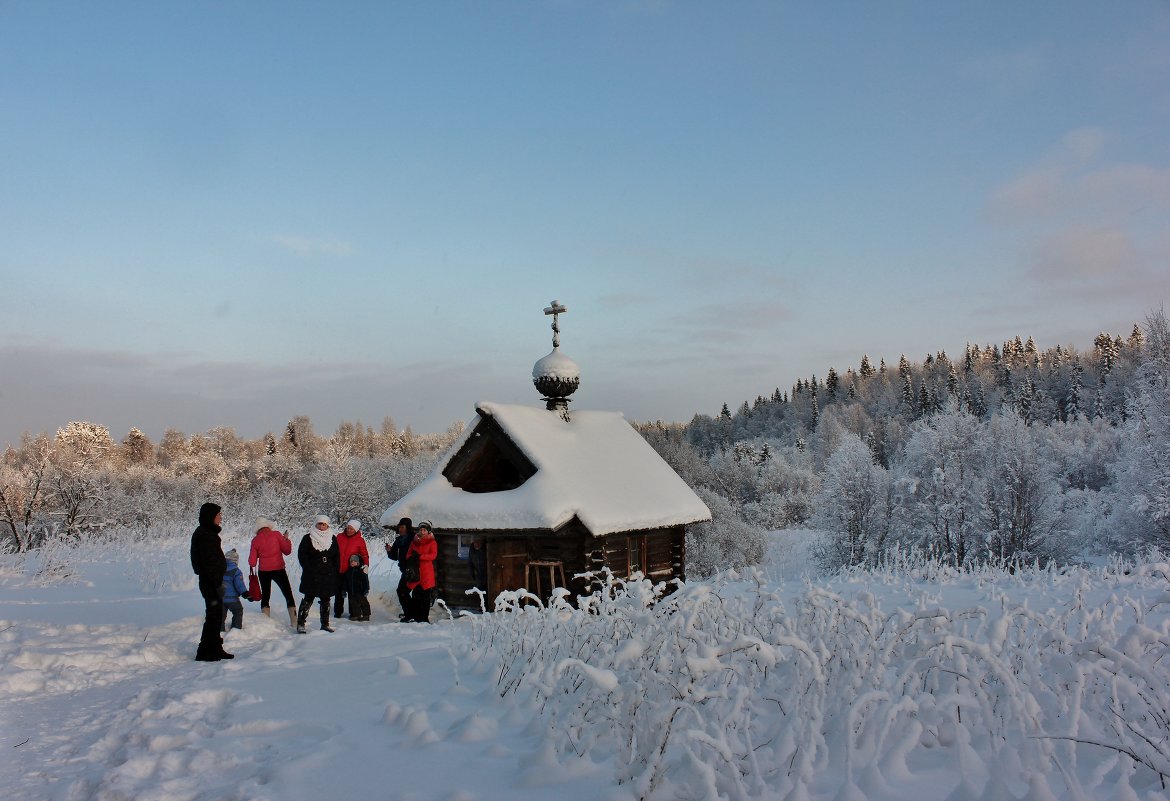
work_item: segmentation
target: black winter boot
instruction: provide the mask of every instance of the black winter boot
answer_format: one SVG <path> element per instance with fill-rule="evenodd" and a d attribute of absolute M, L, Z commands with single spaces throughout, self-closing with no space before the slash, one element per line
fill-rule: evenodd
<path fill-rule="evenodd" d="M 328 608 L 321 611 L 321 629 L 330 633 L 335 632 L 335 628 L 330 625 L 330 618 Z"/>
<path fill-rule="evenodd" d="M 223 658 L 220 654 L 218 649 L 207 648 L 201 645 L 197 650 L 195 661 L 208 662 L 220 661 Z"/>
<path fill-rule="evenodd" d="M 296 628 L 297 632 L 302 634 L 307 633 L 306 623 L 308 614 L 311 607 L 311 598 L 307 597 L 302 599 L 297 614 Z"/>

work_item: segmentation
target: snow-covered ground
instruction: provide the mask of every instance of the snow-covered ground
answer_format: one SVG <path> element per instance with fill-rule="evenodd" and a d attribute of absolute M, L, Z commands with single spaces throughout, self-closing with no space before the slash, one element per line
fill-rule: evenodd
<path fill-rule="evenodd" d="M 819 580 L 803 577 L 808 533 L 777 532 L 768 562 L 752 575 L 693 584 L 654 606 L 649 585 L 616 586 L 582 612 L 567 607 L 448 619 L 436 608 L 433 626 L 397 623 L 394 565 L 377 558 L 372 572 L 374 620 L 301 635 L 245 602 L 244 629 L 226 637 L 234 661 L 194 663 L 202 607 L 181 538 L 57 551 L 44 558 L 4 557 L 0 571 L 0 789 L 9 801 L 103 799 L 319 801 L 329 799 L 472 801 L 483 799 L 773 799 L 1166 799 L 1159 772 L 1170 773 L 1170 566 L 1153 560 L 1126 569 L 957 574 L 920 567 Z"/>

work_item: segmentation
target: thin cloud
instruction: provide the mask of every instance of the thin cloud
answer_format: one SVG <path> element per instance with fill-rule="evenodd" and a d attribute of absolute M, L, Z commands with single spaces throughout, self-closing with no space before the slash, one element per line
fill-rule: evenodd
<path fill-rule="evenodd" d="M 1170 290 L 1170 242 L 1141 244 L 1129 232 L 1119 227 L 1084 226 L 1063 229 L 1034 243 L 1024 256 L 1027 273 L 1052 292 L 1066 298 L 1075 298 L 1088 302 L 1110 299 L 1128 299 L 1136 303 L 1148 302 L 1150 298 L 1165 298 Z"/>
<path fill-rule="evenodd" d="M 1153 211 L 1170 212 L 1170 167 L 1142 164 L 1108 164 L 1103 161 L 1102 152 L 1107 141 L 1106 135 L 1098 129 L 1082 129 L 1066 135 L 1052 153 L 1035 166 L 1025 171 L 993 192 L 987 203 L 988 218 L 997 223 L 1019 226 L 1071 219 L 1123 220 L 1131 215 Z"/>
<path fill-rule="evenodd" d="M 355 249 L 350 243 L 328 239 L 318 239 L 292 235 L 274 235 L 269 237 L 269 241 L 302 258 L 318 257 L 345 258 L 351 256 Z"/>
<path fill-rule="evenodd" d="M 1068 133 L 1042 160 L 993 192 L 987 202 L 988 220 L 1017 231 L 1021 238 L 1017 257 L 1021 272 L 1039 287 L 1066 300 L 1094 301 L 1127 299 L 1138 303 L 1165 296 L 1168 290 L 1167 266 L 1170 262 L 1170 244 L 1166 238 L 1164 220 L 1170 217 L 1170 167 L 1152 164 L 1112 163 L 1107 159 L 1108 134 L 1097 128 L 1086 128 Z"/>
<path fill-rule="evenodd" d="M 734 300 L 721 303 L 713 303 L 691 308 L 670 318 L 669 322 L 679 338 L 691 343 L 704 344 L 724 344 L 750 341 L 761 333 L 772 330 L 794 319 L 795 315 L 786 305 L 777 301 L 742 301 Z"/>
<path fill-rule="evenodd" d="M 611 293 L 599 297 L 597 302 L 599 307 L 611 309 L 622 309 L 649 304 L 657 301 L 652 296 L 642 293 L 628 292 L 626 293 Z"/>
<path fill-rule="evenodd" d="M 1010 50 L 992 52 L 969 60 L 961 65 L 959 74 L 964 78 L 988 86 L 1001 95 L 1014 96 L 1028 93 L 1038 87 L 1050 69 L 1052 47 L 1048 45 L 1042 44 Z"/>

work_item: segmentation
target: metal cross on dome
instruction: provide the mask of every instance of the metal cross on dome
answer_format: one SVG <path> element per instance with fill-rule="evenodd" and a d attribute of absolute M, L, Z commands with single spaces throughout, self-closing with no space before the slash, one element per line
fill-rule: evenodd
<path fill-rule="evenodd" d="M 544 309 L 544 315 L 552 315 L 553 319 L 552 325 L 553 335 L 553 344 L 554 348 L 559 348 L 559 336 L 560 330 L 558 322 L 559 315 L 568 312 L 567 307 L 560 305 L 558 300 L 554 299 L 549 306 Z"/>

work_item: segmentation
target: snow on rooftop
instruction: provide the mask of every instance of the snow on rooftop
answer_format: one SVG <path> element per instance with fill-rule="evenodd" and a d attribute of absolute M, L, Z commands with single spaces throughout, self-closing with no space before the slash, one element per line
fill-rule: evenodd
<path fill-rule="evenodd" d="M 438 530 L 558 529 L 576 516 L 596 536 L 692 523 L 711 519 L 708 508 L 619 412 L 575 411 L 567 422 L 560 414 L 540 408 L 484 402 L 475 405 L 480 414 L 492 417 L 538 470 L 518 489 L 476 494 L 454 487 L 442 472 L 478 426 L 470 425 L 425 481 L 383 513 L 381 525 L 392 526 L 402 517 L 431 521 Z"/>

